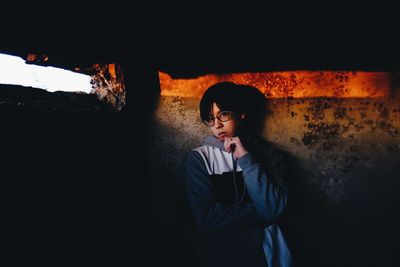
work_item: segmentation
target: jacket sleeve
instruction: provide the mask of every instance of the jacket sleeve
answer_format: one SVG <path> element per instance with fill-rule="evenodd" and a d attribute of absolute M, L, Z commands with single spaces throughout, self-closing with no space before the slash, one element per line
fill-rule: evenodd
<path fill-rule="evenodd" d="M 249 195 L 255 206 L 257 213 L 263 218 L 272 224 L 276 220 L 286 207 L 287 201 L 287 190 L 283 182 L 285 177 L 272 177 L 275 176 L 280 176 L 284 173 L 276 171 L 281 169 L 281 158 L 278 157 L 272 158 L 271 170 L 267 172 L 261 167 L 260 163 L 256 161 L 250 153 L 249 153 L 237 159 L 237 163 L 243 170 L 244 179 Z M 272 168 L 276 168 L 273 171 Z"/>
<path fill-rule="evenodd" d="M 233 230 L 250 227 L 259 224 L 266 223 L 257 213 L 255 207 L 252 203 L 248 203 L 232 206 L 228 206 L 216 201 L 213 186 L 211 182 L 203 159 L 199 153 L 195 151 L 190 151 L 187 157 L 186 164 L 186 183 L 189 203 L 196 223 L 200 231 L 205 232 L 220 230 Z"/>

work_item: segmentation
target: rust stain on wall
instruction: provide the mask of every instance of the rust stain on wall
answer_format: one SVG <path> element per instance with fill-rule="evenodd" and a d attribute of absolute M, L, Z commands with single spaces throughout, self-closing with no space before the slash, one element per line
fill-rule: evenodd
<path fill-rule="evenodd" d="M 112 63 L 110 64 L 93 64 L 91 70 L 92 85 L 94 90 L 93 91 L 98 97 L 99 99 L 111 104 L 118 112 L 125 106 L 126 102 L 126 96 L 124 76 L 120 65 Z"/>
<path fill-rule="evenodd" d="M 210 86 L 218 82 L 229 81 L 240 84 L 244 84 L 256 87 L 268 98 L 303 98 L 326 97 L 349 98 L 373 98 L 386 96 L 389 92 L 391 79 L 390 74 L 385 72 L 350 72 L 328 71 L 298 71 L 276 72 L 242 73 L 218 75 L 212 74 L 206 75 L 193 79 L 174 79 L 168 74 L 160 71 L 159 76 L 162 96 L 175 96 L 200 98 L 206 89 Z"/>

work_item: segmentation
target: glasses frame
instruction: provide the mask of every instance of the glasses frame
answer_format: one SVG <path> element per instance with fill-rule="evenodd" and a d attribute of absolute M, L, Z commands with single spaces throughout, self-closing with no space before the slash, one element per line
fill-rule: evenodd
<path fill-rule="evenodd" d="M 233 113 L 232 111 L 222 110 L 224 111 L 219 111 L 217 115 L 215 117 L 211 115 L 210 114 L 209 121 L 205 120 L 203 120 L 203 122 L 206 126 L 211 127 L 213 127 L 215 124 L 215 119 L 216 119 L 221 122 L 225 122 L 231 120 L 233 117 Z M 228 118 L 224 120 L 221 119 L 221 115 L 225 113 L 227 116 L 228 114 Z"/>

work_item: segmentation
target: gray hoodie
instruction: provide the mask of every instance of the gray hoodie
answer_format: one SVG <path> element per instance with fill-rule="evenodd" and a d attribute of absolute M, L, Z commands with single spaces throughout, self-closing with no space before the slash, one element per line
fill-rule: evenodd
<path fill-rule="evenodd" d="M 201 146 L 195 148 L 188 153 L 186 164 L 188 199 L 194 218 L 199 230 L 197 254 L 200 266 L 225 266 L 284 267 L 293 266 L 291 256 L 284 237 L 276 222 L 279 216 L 285 208 L 287 201 L 287 192 L 284 181 L 281 155 L 275 150 L 260 143 L 253 144 L 254 150 L 261 153 L 248 153 L 235 161 L 231 153 L 226 151 L 222 142 L 213 136 L 207 136 Z"/>

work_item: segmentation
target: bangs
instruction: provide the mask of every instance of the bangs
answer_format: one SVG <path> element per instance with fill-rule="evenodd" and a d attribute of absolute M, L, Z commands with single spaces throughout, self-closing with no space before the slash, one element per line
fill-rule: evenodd
<path fill-rule="evenodd" d="M 237 85 L 227 82 L 225 83 L 221 83 L 211 86 L 204 94 L 200 102 L 200 116 L 202 121 L 209 119 L 210 114 L 212 114 L 212 109 L 213 103 L 217 103 L 216 104 L 220 110 L 238 112 L 242 112 L 240 97 L 239 93 L 237 89 Z"/>

